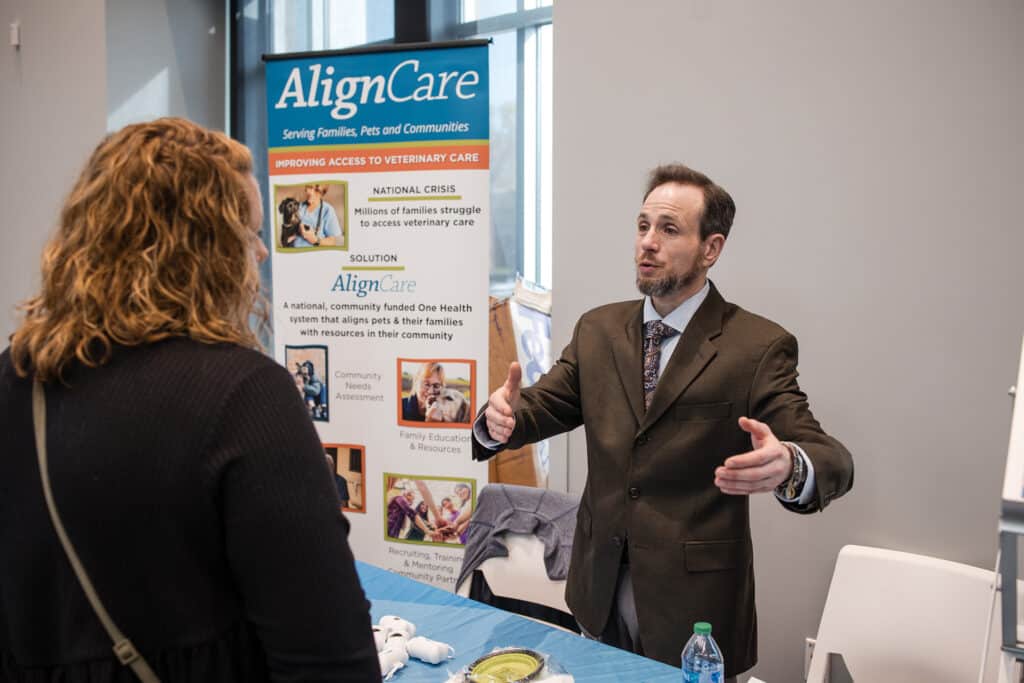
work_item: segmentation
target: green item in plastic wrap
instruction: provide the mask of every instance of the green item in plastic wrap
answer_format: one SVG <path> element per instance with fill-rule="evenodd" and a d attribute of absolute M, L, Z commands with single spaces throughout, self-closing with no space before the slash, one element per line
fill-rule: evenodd
<path fill-rule="evenodd" d="M 544 669 L 545 663 L 544 657 L 538 653 L 528 649 L 508 649 L 486 655 L 478 659 L 469 666 L 469 680 L 475 683 L 524 683 L 536 679 Z"/>

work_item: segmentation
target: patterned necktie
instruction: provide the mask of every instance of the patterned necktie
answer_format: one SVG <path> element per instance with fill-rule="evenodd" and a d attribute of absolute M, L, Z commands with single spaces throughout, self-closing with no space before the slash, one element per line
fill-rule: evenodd
<path fill-rule="evenodd" d="M 658 375 L 661 352 L 661 344 L 663 340 L 678 334 L 678 331 L 659 320 L 644 322 L 644 337 L 643 350 L 644 356 L 643 381 L 645 408 L 649 408 L 653 394 L 658 382 Z"/>

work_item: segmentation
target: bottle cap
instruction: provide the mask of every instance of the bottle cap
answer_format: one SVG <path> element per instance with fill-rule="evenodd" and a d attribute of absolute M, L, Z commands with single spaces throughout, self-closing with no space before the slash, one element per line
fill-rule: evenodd
<path fill-rule="evenodd" d="M 712 632 L 712 627 L 710 623 L 706 622 L 695 622 L 693 629 L 694 633 L 700 635 L 708 635 Z"/>

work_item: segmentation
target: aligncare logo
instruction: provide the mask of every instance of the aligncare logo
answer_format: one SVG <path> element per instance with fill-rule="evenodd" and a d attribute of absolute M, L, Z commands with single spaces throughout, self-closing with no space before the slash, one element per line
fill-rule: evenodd
<path fill-rule="evenodd" d="M 410 279 L 403 279 L 389 273 L 379 276 L 361 276 L 355 273 L 346 272 L 337 276 L 330 290 L 332 292 L 353 292 L 357 298 L 364 298 L 370 293 L 405 294 L 415 294 L 417 281 Z"/>
<path fill-rule="evenodd" d="M 408 59 L 399 63 L 386 74 L 347 75 L 335 80 L 335 66 L 317 63 L 309 65 L 304 72 L 300 67 L 292 67 L 273 109 L 313 108 L 330 107 L 330 116 L 336 120 L 347 120 L 356 115 L 360 105 L 447 100 L 451 97 L 461 100 L 476 99 L 481 81 L 480 72 L 471 69 L 463 71 L 452 69 L 441 71 L 430 71 L 423 67 L 419 59 Z"/>

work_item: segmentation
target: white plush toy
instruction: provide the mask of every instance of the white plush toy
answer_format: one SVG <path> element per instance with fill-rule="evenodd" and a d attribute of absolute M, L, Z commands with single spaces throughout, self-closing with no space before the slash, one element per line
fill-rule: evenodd
<path fill-rule="evenodd" d="M 418 636 L 408 641 L 406 645 L 409 655 L 419 660 L 432 664 L 438 664 L 446 660 L 454 657 L 454 650 L 451 646 L 441 642 L 431 640 L 421 636 Z"/>
<path fill-rule="evenodd" d="M 381 673 L 385 680 L 390 680 L 392 676 L 408 662 L 409 656 L 406 650 L 402 645 L 394 647 L 387 647 L 378 654 L 381 668 Z"/>
<path fill-rule="evenodd" d="M 454 657 L 454 649 L 449 645 L 422 637 L 415 637 L 416 629 L 415 625 L 397 616 L 389 615 L 382 617 L 373 628 L 375 642 L 378 652 L 383 680 L 390 680 L 395 673 L 405 666 L 411 656 L 426 663 L 437 664 Z"/>

